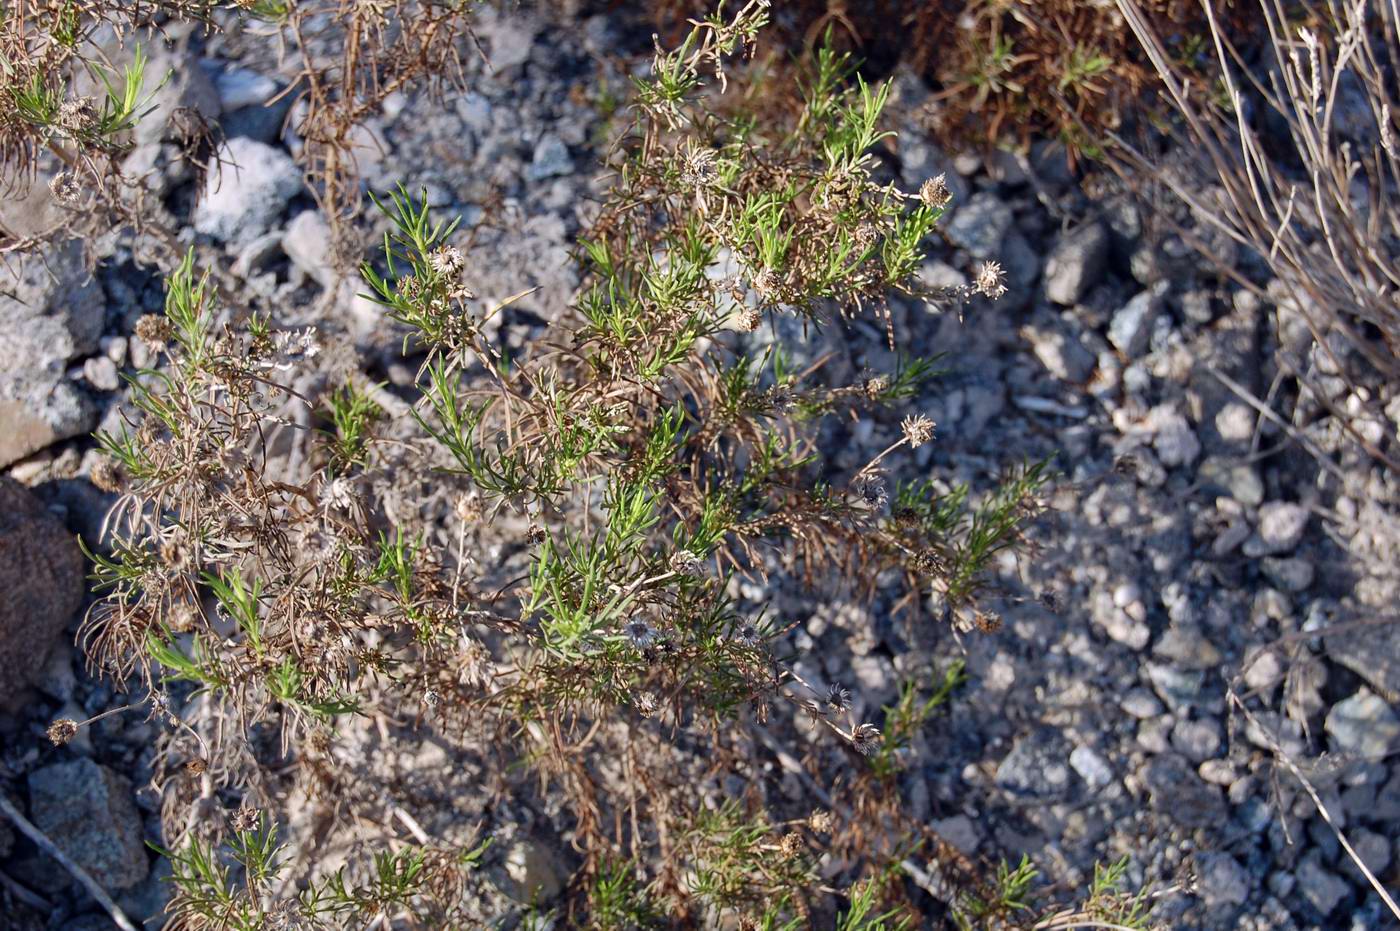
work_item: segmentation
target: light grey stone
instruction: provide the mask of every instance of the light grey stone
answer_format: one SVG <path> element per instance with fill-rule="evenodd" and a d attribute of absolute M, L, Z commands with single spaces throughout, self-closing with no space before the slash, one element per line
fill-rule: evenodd
<path fill-rule="evenodd" d="M 1334 705 L 1327 715 L 1324 726 L 1336 750 L 1355 754 L 1370 759 L 1381 759 L 1400 748 L 1400 720 L 1385 699 L 1364 688 L 1350 697 Z"/>
<path fill-rule="evenodd" d="M 1092 221 L 1065 235 L 1058 241 L 1047 258 L 1044 275 L 1046 297 L 1057 304 L 1068 306 L 1075 304 L 1101 279 L 1107 262 L 1110 243 L 1107 231 L 1098 221 Z"/>
<path fill-rule="evenodd" d="M 994 195 L 986 192 L 979 192 L 971 197 L 955 214 L 945 229 L 948 239 L 977 259 L 990 260 L 998 258 L 1004 240 L 1015 218 L 1010 207 Z"/>
<path fill-rule="evenodd" d="M 130 782 L 123 776 L 86 758 L 70 762 L 53 764 L 31 772 L 28 777 L 32 821 L 60 848 L 107 890 L 127 889 L 140 883 L 149 872 L 149 862 L 143 842 L 143 825 L 135 806 Z"/>
<path fill-rule="evenodd" d="M 546 903 L 556 898 L 563 889 L 568 876 L 556 852 L 539 840 L 523 839 L 512 844 L 505 857 L 505 870 L 514 883 L 510 893 L 517 901 L 539 903 Z"/>
<path fill-rule="evenodd" d="M 105 392 L 117 390 L 121 385 L 116 364 L 108 357 L 104 355 L 91 357 L 85 360 L 83 367 L 83 375 L 88 384 L 97 390 Z"/>
<path fill-rule="evenodd" d="M 1319 851 L 1312 851 L 1305 855 L 1294 873 L 1298 883 L 1298 892 L 1324 916 L 1331 914 L 1350 891 L 1348 884 L 1335 874 L 1322 865 Z"/>
<path fill-rule="evenodd" d="M 1114 314 L 1111 320 L 1108 335 L 1109 341 L 1122 353 L 1129 358 L 1134 358 L 1142 354 L 1148 345 L 1153 322 L 1161 311 L 1162 299 L 1159 290 L 1154 289 L 1140 292 Z"/>
<path fill-rule="evenodd" d="M 1074 775 L 1068 761 L 1070 750 L 1062 736 L 1051 728 L 1042 727 L 1018 738 L 1010 751 L 997 768 L 996 783 L 1001 789 L 1015 796 L 1046 801 L 1065 799 L 1072 791 Z"/>
<path fill-rule="evenodd" d="M 248 242 L 273 226 L 290 200 L 302 188 L 301 174 L 289 155 L 277 148 L 242 136 L 228 141 L 226 151 L 222 152 L 226 163 L 208 173 L 202 198 L 193 214 L 193 225 L 196 230 L 217 240 L 239 244 Z"/>
<path fill-rule="evenodd" d="M 1216 756 L 1220 751 L 1222 736 L 1219 724 L 1211 720 L 1179 720 L 1173 729 L 1171 737 L 1172 746 L 1189 760 L 1195 763 L 1201 763 Z"/>
<path fill-rule="evenodd" d="M 274 79 L 245 68 L 231 67 L 220 72 L 215 79 L 215 86 L 217 90 L 221 107 L 227 113 L 244 107 L 261 106 L 278 92 L 278 84 Z"/>
<path fill-rule="evenodd" d="M 1258 522 L 1255 533 L 1244 545 L 1244 554 L 1253 557 L 1288 553 L 1296 548 L 1301 541 L 1309 519 L 1309 511 L 1296 503 L 1275 501 L 1263 505 L 1260 509 Z"/>
<path fill-rule="evenodd" d="M 325 289 L 335 284 L 336 276 L 331 260 L 331 241 L 329 224 L 318 210 L 308 210 L 298 214 L 289 224 L 281 239 L 281 247 L 291 261 Z"/>
<path fill-rule="evenodd" d="M 1094 370 L 1097 360 L 1076 337 L 1056 329 L 1044 329 L 1028 325 L 1022 332 L 1031 343 L 1034 354 L 1052 375 L 1060 380 L 1076 384 L 1086 382 Z"/>
<path fill-rule="evenodd" d="M 1169 405 L 1160 405 L 1149 412 L 1147 419 L 1148 428 L 1153 432 L 1153 447 L 1161 463 L 1168 468 L 1190 465 L 1201 452 L 1201 444 L 1184 416 Z"/>
<path fill-rule="evenodd" d="M 1298 557 L 1286 558 L 1265 557 L 1261 560 L 1260 567 L 1265 577 L 1281 589 L 1295 593 L 1304 591 L 1312 585 L 1315 575 L 1315 568 L 1310 561 Z"/>
<path fill-rule="evenodd" d="M 531 163 L 526 170 L 528 180 L 537 181 L 553 177 L 571 174 L 575 168 L 567 145 L 554 133 L 546 132 L 535 146 Z"/>
<path fill-rule="evenodd" d="M 972 856 L 980 845 L 981 837 L 976 825 L 969 817 L 960 814 L 952 817 L 931 822 L 931 826 L 936 834 L 966 856 Z"/>
<path fill-rule="evenodd" d="M 1100 789 L 1111 783 L 1114 778 L 1113 770 L 1105 759 L 1089 746 L 1078 746 L 1070 753 L 1070 764 L 1091 789 Z"/>
<path fill-rule="evenodd" d="M 1196 871 L 1199 893 L 1207 906 L 1242 905 L 1247 901 L 1253 884 L 1249 873 L 1235 858 L 1225 852 L 1203 852 L 1196 857 Z"/>

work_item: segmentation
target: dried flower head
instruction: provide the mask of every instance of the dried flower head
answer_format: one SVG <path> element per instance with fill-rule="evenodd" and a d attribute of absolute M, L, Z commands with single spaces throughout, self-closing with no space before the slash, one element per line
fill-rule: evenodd
<path fill-rule="evenodd" d="M 794 831 L 784 835 L 779 842 L 779 855 L 785 860 L 793 860 L 802 852 L 804 845 L 801 835 Z"/>
<path fill-rule="evenodd" d="M 79 96 L 65 101 L 59 108 L 56 119 L 57 126 L 70 134 L 79 134 L 88 130 L 97 120 L 97 109 L 92 99 L 84 96 Z"/>
<path fill-rule="evenodd" d="M 484 516 L 484 505 L 480 494 L 476 490 L 458 495 L 454 505 L 454 511 L 459 520 L 466 524 L 480 523 Z"/>
<path fill-rule="evenodd" d="M 680 179 L 685 186 L 695 188 L 709 187 L 718 179 L 717 162 L 717 154 L 713 149 L 692 144 L 688 147 L 681 160 L 680 169 Z"/>
<path fill-rule="evenodd" d="M 867 222 L 862 222 L 856 228 L 854 234 L 854 238 L 857 245 L 861 250 L 867 249 L 874 245 L 880 238 L 880 233 L 878 229 L 874 224 Z"/>
<path fill-rule="evenodd" d="M 117 493 L 122 490 L 125 479 L 124 471 L 119 463 L 110 457 L 104 455 L 98 457 L 92 466 L 89 478 L 93 485 L 103 492 L 112 493 Z"/>
<path fill-rule="evenodd" d="M 952 201 L 952 195 L 946 184 L 946 174 L 940 174 L 923 182 L 918 192 L 919 200 L 925 205 L 931 208 L 938 209 L 945 207 Z"/>
<path fill-rule="evenodd" d="M 831 812 L 826 810 L 819 810 L 810 815 L 807 821 L 809 827 L 815 832 L 827 834 L 831 833 L 835 826 L 835 818 Z"/>
<path fill-rule="evenodd" d="M 765 267 L 753 275 L 750 282 L 752 289 L 763 302 L 770 302 L 774 297 L 779 284 L 778 276 L 770 269 Z"/>
<path fill-rule="evenodd" d="M 173 337 L 173 328 L 170 321 L 166 316 L 159 314 L 145 314 L 138 319 L 135 328 L 135 335 L 146 344 L 157 350 L 163 349 Z"/>
<path fill-rule="evenodd" d="M 754 332 L 758 330 L 762 322 L 762 315 L 760 309 L 753 307 L 745 307 L 739 313 L 737 317 L 737 325 L 740 330 L 744 332 Z"/>
<path fill-rule="evenodd" d="M 974 282 L 973 291 L 993 300 L 998 299 L 1006 293 L 1007 289 L 1004 283 L 1004 272 L 1000 264 L 994 261 L 986 261 L 982 265 Z"/>
<path fill-rule="evenodd" d="M 875 472 L 862 472 L 856 476 L 852 483 L 851 487 L 861 501 L 873 509 L 882 511 L 888 503 L 888 492 L 883 478 Z"/>
<path fill-rule="evenodd" d="M 230 825 L 235 832 L 247 832 L 257 829 L 260 819 L 261 810 L 244 802 L 230 817 Z"/>
<path fill-rule="evenodd" d="M 827 708 L 833 713 L 847 712 L 851 707 L 852 696 L 849 690 L 838 683 L 833 683 L 828 687 L 824 701 Z"/>
<path fill-rule="evenodd" d="M 430 266 L 435 273 L 451 282 L 455 282 L 459 280 L 466 267 L 466 259 L 464 253 L 455 246 L 442 245 L 429 255 L 428 262 Z"/>
<path fill-rule="evenodd" d="M 485 645 L 475 638 L 463 637 L 459 647 L 457 658 L 458 680 L 460 684 L 484 686 L 489 679 L 491 668 L 491 656 Z"/>
<path fill-rule="evenodd" d="M 534 546 L 544 542 L 546 535 L 544 528 L 536 522 L 532 521 L 528 526 L 525 532 L 525 539 L 528 545 Z"/>
<path fill-rule="evenodd" d="M 762 642 L 762 633 L 756 624 L 751 621 L 746 621 L 738 627 L 734 634 L 734 639 L 745 646 L 756 647 Z"/>
<path fill-rule="evenodd" d="M 644 618 L 634 617 L 624 625 L 624 633 L 633 646 L 640 650 L 644 650 L 650 647 L 655 643 L 659 636 L 655 627 Z"/>
<path fill-rule="evenodd" d="M 871 755 L 879 749 L 882 741 L 882 736 L 878 728 L 871 724 L 865 723 L 855 727 L 850 736 L 853 747 L 861 754 L 867 756 Z"/>
<path fill-rule="evenodd" d="M 185 765 L 186 771 L 191 775 L 197 776 L 206 773 L 208 766 L 207 761 L 201 757 L 195 757 L 188 760 Z"/>
<path fill-rule="evenodd" d="M 888 376 L 882 374 L 869 377 L 864 381 L 862 388 L 864 393 L 868 399 L 872 401 L 876 400 L 888 390 L 890 386 L 890 381 Z"/>
<path fill-rule="evenodd" d="M 702 560 L 698 555 L 687 549 L 678 549 L 672 552 L 668 562 L 670 570 L 680 575 L 691 576 L 699 575 L 702 569 Z"/>
<path fill-rule="evenodd" d="M 436 709 L 439 705 L 441 701 L 441 695 L 436 689 L 425 689 L 421 696 L 421 701 L 424 706 L 430 710 Z"/>
<path fill-rule="evenodd" d="M 924 415 L 911 415 L 905 417 L 900 424 L 905 440 L 911 448 L 918 448 L 932 439 L 934 433 L 935 425 L 933 421 Z"/>
<path fill-rule="evenodd" d="M 56 746 L 64 746 L 75 737 L 79 729 L 77 722 L 69 718 L 61 718 L 54 721 L 47 729 L 46 734 L 51 743 Z"/>
<path fill-rule="evenodd" d="M 644 717 L 650 717 L 656 713 L 659 709 L 659 701 L 655 693 L 649 690 L 637 693 L 633 700 L 634 705 L 639 713 Z"/>
<path fill-rule="evenodd" d="M 57 173 L 50 181 L 49 188 L 52 195 L 61 204 L 71 207 L 77 206 L 82 202 L 85 191 L 75 172 L 65 170 Z"/>

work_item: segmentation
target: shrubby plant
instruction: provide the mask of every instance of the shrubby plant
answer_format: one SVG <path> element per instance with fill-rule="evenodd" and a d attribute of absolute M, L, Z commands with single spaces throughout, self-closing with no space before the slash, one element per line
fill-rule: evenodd
<path fill-rule="evenodd" d="M 1033 464 L 979 494 L 910 472 L 904 451 L 935 441 L 935 426 L 913 406 L 934 370 L 915 357 L 849 385 L 822 382 L 818 364 L 795 370 L 782 340 L 760 351 L 748 335 L 786 316 L 811 327 L 839 325 L 840 316 L 878 316 L 889 291 L 953 302 L 1002 292 L 1000 269 L 990 262 L 969 288 L 921 295 L 912 278 L 949 195 L 937 177 L 910 193 L 879 181 L 873 156 L 886 92 L 857 78 L 845 56 L 822 49 L 811 64 L 804 106 L 780 126 L 719 115 L 708 96 L 766 23 L 767 3 L 753 0 L 731 15 L 705 18 L 637 84 L 633 119 L 610 158 L 617 182 L 577 251 L 587 284 L 542 339 L 510 355 L 492 325 L 511 304 L 486 305 L 473 295 L 471 257 L 456 245 L 456 228 L 403 188 L 376 201 L 388 221 L 381 256 L 363 268 L 367 292 L 402 329 L 405 353 L 421 361 L 415 396 L 407 400 L 365 378 L 312 330 L 288 331 L 259 316 L 234 327 L 190 255 L 169 278 L 165 313 L 141 319 L 137 335 L 162 353 L 163 364 L 130 380 L 136 414 L 125 429 L 98 436 L 107 458 L 93 480 L 119 494 L 94 571 L 104 595 L 81 629 L 89 655 L 117 678 L 135 677 L 165 733 L 155 764 L 179 921 L 190 927 L 333 926 L 352 917 L 448 926 L 470 919 L 463 883 L 492 855 L 482 836 L 455 845 L 433 841 L 400 809 L 416 845 L 366 835 L 359 867 L 291 870 L 273 824 L 295 794 L 351 799 L 371 773 L 336 758 L 358 721 L 375 722 L 386 742 L 424 729 L 455 746 L 481 742 L 506 763 L 526 763 L 564 804 L 583 863 L 563 908 L 598 927 L 631 927 L 729 913 L 751 928 L 807 927 L 822 912 L 847 930 L 912 927 L 900 866 L 923 841 L 898 813 L 898 778 L 910 739 L 960 683 L 960 664 L 905 690 L 883 716 L 855 717 L 849 688 L 803 682 L 787 634 L 799 621 L 739 597 L 739 579 L 844 577 L 859 592 L 902 585 L 927 623 L 995 629 L 997 618 L 979 604 L 990 559 L 1017 543 L 1047 475 Z M 810 810 L 781 813 L 747 792 L 712 805 L 688 780 L 747 774 L 754 748 L 798 717 L 817 729 L 843 774 L 815 787 Z M 897 439 L 851 474 L 835 479 L 816 441 L 824 419 L 902 416 Z M 853 864 L 834 888 L 817 869 L 827 848 Z"/>

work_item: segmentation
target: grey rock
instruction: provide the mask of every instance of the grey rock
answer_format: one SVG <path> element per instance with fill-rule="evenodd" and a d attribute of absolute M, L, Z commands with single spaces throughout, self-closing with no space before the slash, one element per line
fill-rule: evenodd
<path fill-rule="evenodd" d="M 1074 305 L 1101 279 L 1108 260 L 1110 241 L 1106 229 L 1095 220 L 1061 237 L 1047 258 L 1044 275 L 1046 296 L 1051 301 L 1066 306 Z"/>
<path fill-rule="evenodd" d="M 1324 636 L 1325 651 L 1330 658 L 1358 675 L 1375 690 L 1383 694 L 1400 694 L 1400 624 L 1390 623 L 1379 626 L 1348 630 Z"/>
<path fill-rule="evenodd" d="M 1221 852 L 1203 852 L 1197 855 L 1195 862 L 1199 893 L 1207 906 L 1242 905 L 1248 900 L 1253 883 L 1247 870 L 1231 855 Z"/>
<path fill-rule="evenodd" d="M 1298 883 L 1298 891 L 1318 912 L 1325 916 L 1330 914 L 1350 892 L 1348 884 L 1335 874 L 1322 865 L 1319 851 L 1311 851 L 1305 855 L 1294 873 Z"/>
<path fill-rule="evenodd" d="M 1169 468 L 1190 465 L 1201 452 L 1201 444 L 1184 416 L 1168 406 L 1158 406 L 1148 413 L 1148 421 L 1153 433 L 1153 447 L 1161 463 Z"/>
<path fill-rule="evenodd" d="M 537 181 L 553 177 L 571 174 L 574 170 L 574 164 L 567 145 L 556 134 L 547 132 L 540 139 L 534 149 L 532 160 L 526 171 L 528 180 Z"/>
<path fill-rule="evenodd" d="M 948 240 L 964 249 L 976 259 L 997 259 L 1004 240 L 1015 218 L 1010 207 L 994 195 L 986 192 L 980 192 L 972 196 L 956 213 L 945 229 Z"/>
<path fill-rule="evenodd" d="M 1179 720 L 1173 729 L 1171 736 L 1172 746 L 1190 761 L 1197 763 L 1201 763 L 1216 756 L 1221 748 L 1222 736 L 1219 724 L 1212 720 Z"/>
<path fill-rule="evenodd" d="M 1196 705 L 1199 701 L 1204 682 L 1204 673 L 1200 671 L 1184 671 L 1172 665 L 1147 663 L 1145 669 L 1149 680 L 1157 694 L 1172 712 L 1180 713 Z"/>
<path fill-rule="evenodd" d="M 1173 666 L 1182 670 L 1206 670 L 1218 667 L 1222 658 L 1221 653 L 1197 626 L 1183 624 L 1170 626 L 1162 635 L 1153 648 L 1154 655 L 1171 660 Z"/>
<path fill-rule="evenodd" d="M 1018 738 L 1010 751 L 997 768 L 996 784 L 1005 791 L 1020 797 L 1047 801 L 1065 799 L 1073 788 L 1074 776 L 1068 761 L 1071 751 L 1058 731 L 1042 727 Z"/>
<path fill-rule="evenodd" d="M 85 272 L 81 242 L 70 240 L 53 244 L 42 258 L 31 257 L 19 267 L 17 277 L 0 282 L 0 382 L 0 468 L 58 441 L 91 431 L 96 415 L 88 398 L 65 377 L 69 361 L 96 352 L 105 325 L 105 302 L 102 290 Z"/>
<path fill-rule="evenodd" d="M 1347 833 L 1348 840 L 1362 862 L 1373 874 L 1382 875 L 1389 866 L 1392 858 L 1391 843 L 1386 837 L 1364 828 L 1352 828 Z M 1359 883 L 1366 883 L 1365 879 L 1352 863 L 1353 878 Z"/>
<path fill-rule="evenodd" d="M 1309 510 L 1297 504 L 1275 501 L 1263 505 L 1260 509 L 1256 532 L 1244 545 L 1245 554 L 1252 557 L 1290 553 L 1301 541 L 1309 519 Z"/>
<path fill-rule="evenodd" d="M 1334 705 L 1325 718 L 1324 728 L 1331 737 L 1335 750 L 1356 754 L 1367 759 L 1381 759 L 1400 748 L 1400 720 L 1385 699 L 1364 688 L 1350 697 Z"/>
<path fill-rule="evenodd" d="M 1185 760 L 1172 754 L 1165 754 L 1152 759 L 1142 771 L 1142 779 L 1149 792 L 1151 808 L 1188 829 L 1218 827 L 1224 823 L 1227 811 L 1223 794 L 1218 787 L 1206 784 Z"/>
<path fill-rule="evenodd" d="M 84 591 L 84 561 L 72 536 L 30 491 L 7 477 L 0 477 L 0 590 L 6 594 L 0 601 L 0 705 L 10 700 L 31 682 L 30 677 L 41 673 L 45 656 L 81 605 Z"/>
<path fill-rule="evenodd" d="M 1312 585 L 1315 575 L 1315 568 L 1310 561 L 1298 557 L 1286 558 L 1265 557 L 1261 560 L 1260 567 L 1264 575 L 1275 585 L 1283 590 L 1296 593 L 1304 591 Z"/>
<path fill-rule="evenodd" d="M 473 18 L 473 29 L 484 42 L 489 66 L 495 75 L 502 76 L 528 61 L 540 24 L 532 17 L 516 13 L 486 11 Z"/>
<path fill-rule="evenodd" d="M 1140 292 L 1114 314 L 1110 322 L 1108 340 L 1122 353 L 1131 359 L 1141 355 L 1148 345 L 1153 321 L 1161 311 L 1162 303 L 1161 291 L 1154 289 Z"/>
<path fill-rule="evenodd" d="M 143 842 L 143 825 L 134 803 L 131 785 L 126 778 L 84 757 L 71 762 L 53 764 L 31 772 L 28 778 L 32 821 L 66 854 L 108 890 L 125 889 L 139 884 L 148 874 L 149 862 Z"/>
<path fill-rule="evenodd" d="M 547 903 L 557 897 L 562 890 L 567 879 L 567 873 L 558 855 L 551 847 L 536 839 L 525 839 L 514 842 L 505 856 L 505 870 L 514 883 L 510 893 L 517 901 L 540 903 Z"/>
<path fill-rule="evenodd" d="M 1265 649 L 1260 651 L 1254 656 L 1246 660 L 1243 675 L 1245 683 L 1251 690 L 1260 690 L 1272 687 L 1282 681 L 1284 674 L 1281 661 L 1276 650 Z"/>
<path fill-rule="evenodd" d="M 956 815 L 949 818 L 931 821 L 931 826 L 936 834 L 966 856 L 974 855 L 981 842 L 981 835 L 972 819 L 964 815 Z"/>
<path fill-rule="evenodd" d="M 329 224 L 318 210 L 308 210 L 298 214 L 289 224 L 281 239 L 281 247 L 291 261 L 325 289 L 335 284 L 336 276 L 331 259 L 331 241 Z"/>
<path fill-rule="evenodd" d="M 1028 325 L 1022 332 L 1031 343 L 1033 352 L 1050 373 L 1060 380 L 1076 384 L 1086 382 L 1094 370 L 1097 359 L 1088 351 L 1078 339 L 1057 329 L 1043 329 Z"/>
<path fill-rule="evenodd" d="M 1124 711 L 1132 717 L 1141 720 L 1153 719 L 1161 715 L 1164 709 L 1161 703 L 1148 691 L 1142 688 L 1134 688 L 1129 690 L 1120 703 Z"/>
<path fill-rule="evenodd" d="M 247 107 L 260 106 L 277 93 L 278 85 L 274 79 L 245 68 L 231 67 L 220 72 L 214 80 L 222 109 L 228 112 Z"/>
<path fill-rule="evenodd" d="M 211 170 L 206 180 L 202 198 L 194 212 L 192 224 L 196 230 L 217 240 L 241 244 L 252 240 L 273 226 L 290 200 L 302 187 L 301 174 L 289 155 L 282 150 L 245 137 L 228 140 L 225 162 L 219 170 Z"/>
<path fill-rule="evenodd" d="M 1113 770 L 1104 758 L 1089 746 L 1078 746 L 1070 753 L 1070 764 L 1091 789 L 1100 789 L 1111 783 L 1114 778 Z"/>
<path fill-rule="evenodd" d="M 116 365 L 111 358 L 104 355 L 90 358 L 84 361 L 83 370 L 84 379 L 96 390 L 107 392 L 117 390 L 121 385 Z"/>
<path fill-rule="evenodd" d="M 1247 507 L 1257 507 L 1264 501 L 1265 487 L 1257 469 L 1253 465 L 1236 461 L 1228 457 L 1207 456 L 1197 468 L 1197 479 L 1206 487 L 1225 494 Z M 1246 526 L 1245 539 L 1250 534 Z M 1233 545 L 1238 546 L 1242 539 Z"/>

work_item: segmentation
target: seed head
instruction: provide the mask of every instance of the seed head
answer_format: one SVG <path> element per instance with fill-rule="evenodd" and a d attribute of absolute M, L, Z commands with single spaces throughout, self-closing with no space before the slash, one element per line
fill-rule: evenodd
<path fill-rule="evenodd" d="M 231 816 L 230 825 L 235 832 L 247 832 L 256 829 L 260 820 L 260 810 L 244 802 Z"/>
<path fill-rule="evenodd" d="M 759 309 L 752 307 L 746 307 L 738 314 L 738 325 L 741 330 L 745 332 L 756 332 L 762 323 L 762 315 Z"/>
<path fill-rule="evenodd" d="M 636 694 L 633 700 L 635 706 L 638 712 L 644 717 L 650 717 L 656 713 L 659 708 L 659 701 L 654 692 L 648 691 L 643 691 Z"/>
<path fill-rule="evenodd" d="M 655 628 L 645 618 L 633 617 L 624 627 L 624 632 L 628 639 L 634 647 L 640 650 L 648 649 L 655 643 L 659 635 Z"/>
<path fill-rule="evenodd" d="M 673 552 L 668 560 L 670 569 L 680 575 L 691 576 L 699 575 L 702 569 L 702 561 L 700 557 L 688 549 L 678 549 Z"/>
<path fill-rule="evenodd" d="M 795 859 L 801 852 L 804 846 L 801 835 L 796 831 L 788 833 L 782 837 L 779 843 L 779 854 L 785 860 Z"/>
<path fill-rule="evenodd" d="M 687 150 L 682 159 L 680 169 L 680 179 L 686 187 L 698 188 L 709 187 L 718 179 L 717 163 L 717 154 L 710 148 L 692 145 Z"/>
<path fill-rule="evenodd" d="M 465 524 L 472 524 L 480 522 L 484 515 L 484 507 L 479 493 L 474 491 L 463 493 L 457 497 L 454 508 L 457 517 Z"/>
<path fill-rule="evenodd" d="M 83 198 L 84 190 L 75 172 L 68 171 L 61 171 L 52 178 L 49 184 L 49 188 L 51 193 L 57 201 L 66 206 L 73 207 L 79 205 Z"/>
<path fill-rule="evenodd" d="M 867 222 L 862 222 L 856 228 L 854 234 L 854 238 L 857 245 L 860 249 L 864 250 L 875 244 L 879 238 L 879 231 L 874 224 Z"/>
<path fill-rule="evenodd" d="M 828 687 L 825 699 L 825 706 L 833 713 L 847 712 L 851 706 L 851 694 L 849 690 L 838 683 L 833 683 Z"/>
<path fill-rule="evenodd" d="M 946 207 L 953 197 L 946 184 L 946 174 L 941 173 L 935 177 L 925 180 L 920 187 L 918 194 L 920 201 L 925 205 L 931 208 L 938 209 Z"/>
<path fill-rule="evenodd" d="M 54 721 L 47 729 L 46 733 L 48 738 L 54 746 L 64 746 L 75 737 L 79 729 L 79 725 L 74 720 L 67 718 L 61 718 Z"/>
<path fill-rule="evenodd" d="M 737 629 L 734 635 L 734 639 L 745 646 L 756 647 L 762 642 L 762 634 L 757 625 L 750 621 L 746 621 Z"/>
<path fill-rule="evenodd" d="M 1000 264 L 994 261 L 987 261 L 982 264 L 974 283 L 973 291 L 981 294 L 992 300 L 998 299 L 1006 293 L 1007 289 L 1004 283 L 1004 272 Z"/>
<path fill-rule="evenodd" d="M 536 522 L 532 521 L 527 528 L 525 532 L 525 537 L 527 544 L 534 546 L 544 542 L 546 535 L 544 528 Z"/>
<path fill-rule="evenodd" d="M 753 290 L 761 300 L 768 302 L 773 298 L 779 283 L 778 276 L 770 269 L 765 267 L 753 275 L 750 283 Z"/>
<path fill-rule="evenodd" d="M 429 255 L 428 263 L 435 273 L 450 282 L 457 282 L 465 269 L 466 262 L 465 255 L 456 247 L 443 245 Z"/>
<path fill-rule="evenodd" d="M 135 327 L 135 335 L 154 349 L 159 350 L 164 348 L 173 336 L 173 329 L 169 319 L 165 315 L 153 314 L 146 314 L 139 318 Z"/>
<path fill-rule="evenodd" d="M 813 813 L 807 820 L 808 826 L 815 832 L 827 834 L 831 833 L 835 825 L 835 819 L 831 812 L 826 810 L 820 810 Z"/>
<path fill-rule="evenodd" d="M 97 118 L 97 110 L 91 98 L 85 97 L 76 97 L 66 101 L 60 106 L 56 121 L 60 128 L 71 134 L 79 134 L 90 128 Z"/>
<path fill-rule="evenodd" d="M 933 421 L 924 415 L 911 415 L 904 418 L 901 424 L 904 438 L 911 448 L 918 448 L 932 439 L 934 433 L 935 425 Z"/>
<path fill-rule="evenodd" d="M 868 399 L 873 401 L 878 399 L 889 388 L 890 384 L 889 378 L 884 375 L 877 375 L 867 378 L 863 385 L 863 389 Z"/>
<path fill-rule="evenodd" d="M 850 737 L 853 747 L 861 754 L 867 756 L 871 755 L 877 751 L 882 741 L 882 735 L 876 726 L 867 723 L 856 726 L 853 730 Z"/>
<path fill-rule="evenodd" d="M 855 477 L 851 488 L 865 504 L 875 510 L 883 510 L 888 503 L 888 493 L 883 479 L 877 474 L 870 472 L 863 472 Z"/>

